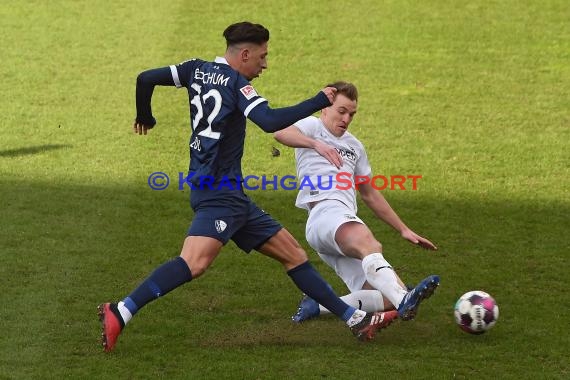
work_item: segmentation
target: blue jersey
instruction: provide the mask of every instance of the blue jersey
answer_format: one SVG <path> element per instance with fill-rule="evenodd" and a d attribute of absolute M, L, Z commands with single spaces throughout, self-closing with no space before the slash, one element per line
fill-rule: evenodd
<path fill-rule="evenodd" d="M 190 141 L 190 159 L 188 181 L 192 188 L 191 199 L 193 207 L 204 201 L 225 198 L 225 203 L 231 204 L 233 197 L 245 198 L 242 188 L 241 160 L 243 155 L 245 136 L 246 118 L 250 119 L 267 132 L 275 132 L 330 105 L 328 97 L 321 91 L 315 96 L 296 105 L 275 109 L 270 108 L 266 99 L 258 95 L 248 80 L 231 67 L 225 59 L 218 57 L 213 63 L 195 58 L 173 66 L 148 70 L 139 74 L 137 81 L 136 101 L 137 107 L 137 122 L 151 128 L 157 123 L 152 115 L 151 100 L 154 86 L 158 85 L 184 87 L 188 89 L 190 108 L 190 119 L 192 130 Z"/>
<path fill-rule="evenodd" d="M 242 177 L 241 166 L 245 138 L 246 118 L 255 107 L 267 100 L 259 96 L 248 80 L 231 68 L 223 58 L 217 58 L 215 62 L 208 62 L 198 59 L 193 59 L 174 66 L 170 66 L 174 82 L 177 87 L 187 87 L 190 101 L 190 116 L 192 132 L 189 144 L 190 150 L 189 182 L 197 186 L 210 183 L 212 188 L 218 186 L 220 181 L 228 181 L 233 184 L 239 184 Z"/>

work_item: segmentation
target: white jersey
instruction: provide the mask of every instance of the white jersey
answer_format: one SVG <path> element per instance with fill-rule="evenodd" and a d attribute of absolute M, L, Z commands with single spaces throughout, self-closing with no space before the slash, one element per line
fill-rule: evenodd
<path fill-rule="evenodd" d="M 309 210 L 308 203 L 328 199 L 339 200 L 357 212 L 357 205 L 354 181 L 355 176 L 371 176 L 372 171 L 364 148 L 361 142 L 349 132 L 345 132 L 341 137 L 337 137 L 330 133 L 319 118 L 310 116 L 293 124 L 299 128 L 304 135 L 333 146 L 343 158 L 343 164 L 339 170 L 312 148 L 296 148 L 295 152 L 299 193 L 296 200 L 296 206 Z"/>

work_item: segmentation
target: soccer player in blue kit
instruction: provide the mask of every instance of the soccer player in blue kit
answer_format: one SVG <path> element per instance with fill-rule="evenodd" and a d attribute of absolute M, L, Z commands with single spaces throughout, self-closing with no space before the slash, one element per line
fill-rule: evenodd
<path fill-rule="evenodd" d="M 192 59 L 177 65 L 149 70 L 141 73 L 137 78 L 136 97 L 137 116 L 133 128 L 135 133 L 146 134 L 156 123 L 151 110 L 151 99 L 155 85 L 185 87 L 189 94 L 192 131 L 190 142 L 190 162 L 188 180 L 191 187 L 190 202 L 195 214 L 179 256 L 155 269 L 142 283 L 119 303 L 102 303 L 98 308 L 102 329 L 102 343 L 105 351 L 111 351 L 124 327 L 143 306 L 203 274 L 231 238 L 242 251 L 249 252 L 253 249 L 281 263 L 296 286 L 303 292 L 343 320 L 359 340 L 371 340 L 377 330 L 387 326 L 398 316 L 396 311 L 368 313 L 348 305 L 335 295 L 331 288 L 310 264 L 306 253 L 292 235 L 269 215 L 253 203 L 243 191 L 241 166 L 247 117 L 268 133 L 278 131 L 332 104 L 336 89 L 328 87 L 320 91 L 317 95 L 294 106 L 272 109 L 250 84 L 267 66 L 269 31 L 261 25 L 248 22 L 242 22 L 230 25 L 223 33 L 227 46 L 224 57 L 217 57 L 214 62 Z"/>

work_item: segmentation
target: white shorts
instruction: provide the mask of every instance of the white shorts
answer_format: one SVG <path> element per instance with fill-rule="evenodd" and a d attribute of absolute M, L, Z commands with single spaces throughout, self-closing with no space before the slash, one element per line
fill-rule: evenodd
<path fill-rule="evenodd" d="M 354 211 L 343 203 L 337 200 L 324 200 L 317 203 L 310 211 L 306 226 L 306 238 L 310 246 L 317 252 L 321 259 L 329 265 L 345 283 L 351 292 L 361 290 L 366 280 L 365 274 L 362 268 L 362 261 L 358 259 L 345 256 L 342 252 L 335 239 L 336 232 L 341 225 L 348 222 L 356 222 L 365 224 L 360 218 L 355 215 Z"/>

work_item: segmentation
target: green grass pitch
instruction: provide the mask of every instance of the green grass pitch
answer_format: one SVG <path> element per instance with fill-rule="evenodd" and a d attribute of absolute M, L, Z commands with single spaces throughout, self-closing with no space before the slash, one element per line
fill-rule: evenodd
<path fill-rule="evenodd" d="M 569 377 L 568 303 L 570 128 L 570 9 L 566 0 L 445 1 L 367 0 L 358 2 L 304 1 L 198 2 L 194 1 L 0 1 L 2 99 L 0 103 L 0 323 L 2 327 L 0 379 L 209 379 L 437 379 L 524 379 Z M 369 344 L 359 344 L 336 318 L 325 318 L 295 327 L 289 320 L 300 295 L 278 264 L 258 254 L 244 255 L 230 242 L 206 275 L 144 308 L 128 326 L 113 353 L 105 355 L 98 343 L 97 303 L 123 298 L 155 267 L 178 254 L 192 216 L 187 192 L 176 189 L 177 173 L 187 169 L 189 122 L 186 91 L 157 87 L 152 103 L 158 125 L 146 138 L 133 135 L 135 77 L 143 70 L 180 62 L 191 57 L 211 58 L 224 53 L 222 31 L 228 24 L 246 19 L 266 25 L 271 31 L 269 70 L 254 82 L 256 89 L 276 107 L 292 104 L 315 94 L 326 83 L 340 79 L 354 82 L 360 89 L 359 111 L 350 129 L 366 145 L 375 175 L 422 175 L 416 191 L 387 190 L 383 193 L 409 226 L 434 241 L 441 249 L 434 253 L 415 249 L 364 209 L 361 214 L 384 246 L 385 255 L 406 282 L 414 283 L 430 273 L 441 274 L 441 287 L 421 308 L 415 322 L 396 322 Z M 453 305 L 460 295 L 475 288 L 487 291 L 497 299 L 501 315 L 495 328 L 483 336 L 468 336 L 453 324 Z M 244 165 L 245 174 L 294 175 L 293 153 L 251 124 L 248 128 Z M 294 208 L 295 191 L 250 191 L 251 197 L 284 224 L 304 246 L 304 212 Z M 173 181 L 166 191 L 151 191 L 146 182 L 150 172 L 167 172 Z M 339 279 L 308 249 L 312 261 L 340 294 L 346 292 Z M 278 158 L 271 155 L 274 146 L 282 150 Z"/>

